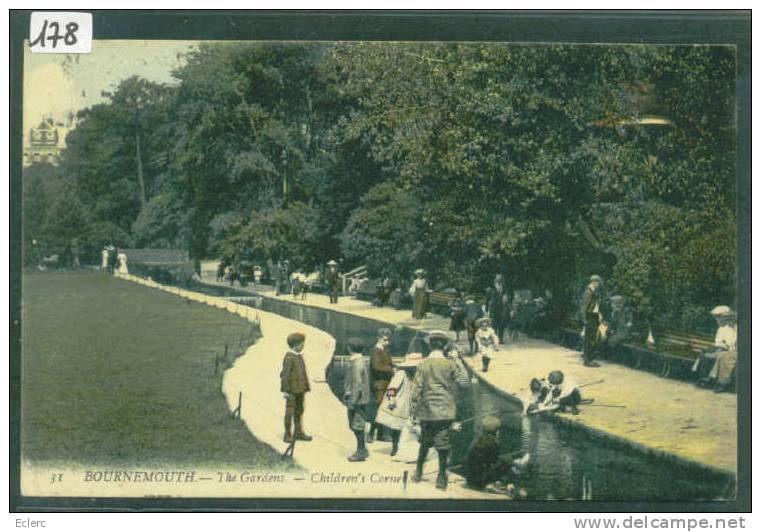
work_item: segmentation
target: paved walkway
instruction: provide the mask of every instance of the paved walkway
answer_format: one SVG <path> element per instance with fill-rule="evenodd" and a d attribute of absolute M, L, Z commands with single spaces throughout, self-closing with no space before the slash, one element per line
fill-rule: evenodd
<path fill-rule="evenodd" d="M 476 370 L 480 365 L 478 359 L 465 359 L 480 379 L 506 394 L 517 396 L 525 395 L 531 377 L 546 375 L 549 371 L 558 369 L 582 383 L 604 379 L 604 383 L 585 388 L 584 395 L 595 399 L 595 404 L 621 405 L 626 408 L 613 408 L 598 406 L 584 406 L 580 415 L 559 414 L 567 423 L 574 423 L 651 452 L 701 464 L 720 471 L 736 473 L 737 445 L 736 394 L 716 394 L 681 381 L 671 380 L 616 364 L 603 362 L 599 369 L 582 366 L 578 352 L 541 340 L 522 338 L 503 347 L 486 375 Z M 340 297 L 338 304 L 330 304 L 326 295 L 310 294 L 305 302 L 288 296 L 275 296 L 271 289 L 266 288 L 259 293 L 266 296 L 319 308 L 324 308 L 424 330 L 448 329 L 449 320 L 429 313 L 429 318 L 422 320 L 412 319 L 410 311 L 375 307 L 371 303 L 348 297 Z"/>
<path fill-rule="evenodd" d="M 459 475 L 450 474 L 450 486 L 446 492 L 434 488 L 436 459 L 426 465 L 426 479 L 417 485 L 409 481 L 415 465 L 390 460 L 390 442 L 369 443 L 370 457 L 366 462 L 350 463 L 346 458 L 354 452 L 355 439 L 348 426 L 345 409 L 324 381 L 324 370 L 332 358 L 335 348 L 335 339 L 326 332 L 299 322 L 220 298 L 172 287 L 163 286 L 130 275 L 123 278 L 229 311 L 250 320 L 260 320 L 263 337 L 247 349 L 224 374 L 223 389 L 231 410 L 236 409 L 241 392 L 241 417 L 256 438 L 282 452 L 288 446 L 282 441 L 284 400 L 280 391 L 278 377 L 286 348 L 285 339 L 290 332 L 301 331 L 307 335 L 305 361 L 313 389 L 306 395 L 305 412 L 305 430 L 315 438 L 310 442 L 296 442 L 294 461 L 304 468 L 306 472 L 289 475 L 285 482 L 268 485 L 266 495 L 249 490 L 247 496 L 290 497 L 354 498 L 489 499 L 506 500 L 505 496 L 468 489 Z"/>

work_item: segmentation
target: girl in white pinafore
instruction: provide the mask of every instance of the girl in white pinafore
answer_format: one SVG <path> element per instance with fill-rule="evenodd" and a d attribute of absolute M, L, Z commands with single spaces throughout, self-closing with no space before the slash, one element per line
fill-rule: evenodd
<path fill-rule="evenodd" d="M 398 370 L 394 373 L 379 407 L 376 418 L 376 422 L 388 427 L 392 434 L 392 446 L 391 455 L 394 461 L 415 462 L 419 445 L 419 426 L 415 426 L 410 419 L 411 407 L 411 389 L 416 367 L 423 359 L 422 353 L 411 353 L 406 355 L 404 361 L 397 365 Z"/>

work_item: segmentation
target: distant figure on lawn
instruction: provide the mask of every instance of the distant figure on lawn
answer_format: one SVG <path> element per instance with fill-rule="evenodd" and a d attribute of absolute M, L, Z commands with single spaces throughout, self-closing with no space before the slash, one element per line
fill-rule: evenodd
<path fill-rule="evenodd" d="M 591 275 L 589 284 L 584 291 L 581 302 L 581 313 L 584 324 L 583 362 L 586 367 L 599 367 L 599 363 L 594 361 L 600 340 L 600 326 L 605 323 L 601 307 L 602 302 L 600 293 L 603 282 L 601 277 L 597 275 Z"/>
<path fill-rule="evenodd" d="M 119 274 L 128 274 L 127 255 L 124 251 L 120 251 L 117 256 L 119 264 L 118 268 Z"/>
<path fill-rule="evenodd" d="M 370 378 L 367 365 L 363 356 L 364 345 L 361 339 L 352 338 L 348 341 L 350 353 L 349 363 L 343 380 L 344 386 L 343 401 L 347 408 L 349 426 L 355 436 L 356 442 L 356 452 L 347 458 L 351 462 L 365 461 L 369 455 L 365 442 L 365 426 L 367 419 L 367 408 L 370 401 Z"/>
<path fill-rule="evenodd" d="M 330 303 L 335 305 L 338 301 L 338 296 L 340 289 L 340 276 L 337 267 L 337 263 L 334 259 L 327 262 L 328 269 L 325 273 L 325 281 L 327 285 L 328 292 Z"/>
<path fill-rule="evenodd" d="M 105 272 L 108 270 L 109 264 L 109 251 L 108 246 L 106 246 L 102 249 L 101 254 L 101 262 L 100 271 Z"/>
<path fill-rule="evenodd" d="M 286 400 L 284 423 L 285 427 L 284 442 L 291 442 L 295 439 L 303 441 L 311 441 L 312 437 L 307 435 L 303 430 L 303 418 L 305 394 L 311 390 L 302 353 L 305 345 L 305 335 L 301 333 L 292 333 L 287 338 L 287 343 L 289 348 L 284 357 L 282 370 L 280 375 L 281 383 L 281 390 Z"/>
<path fill-rule="evenodd" d="M 426 317 L 429 294 L 428 284 L 425 275 L 426 271 L 422 269 L 418 269 L 414 272 L 416 277 L 410 287 L 409 292 L 410 295 L 413 299 L 413 306 L 412 317 L 416 319 L 423 319 Z"/>
<path fill-rule="evenodd" d="M 108 273 L 113 274 L 117 272 L 119 266 L 118 255 L 118 249 L 112 246 L 111 246 L 109 250 L 109 262 Z"/>

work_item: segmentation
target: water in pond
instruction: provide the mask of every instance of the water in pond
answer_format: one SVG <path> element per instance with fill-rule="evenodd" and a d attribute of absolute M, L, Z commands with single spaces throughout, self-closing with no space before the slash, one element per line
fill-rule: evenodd
<path fill-rule="evenodd" d="M 476 383 L 461 398 L 458 408 L 458 418 L 462 419 L 497 410 L 502 420 L 499 438 L 503 453 L 530 454 L 529 462 L 515 482 L 526 491 L 529 499 L 583 499 L 585 481 L 593 500 L 608 501 L 685 501 L 725 499 L 734 497 L 734 477 L 695 466 L 690 466 L 645 454 L 602 437 L 596 437 L 585 431 L 558 423 L 550 418 L 524 418 L 517 414 L 521 406 Z M 362 338 L 369 347 L 375 342 L 377 329 L 388 325 L 378 321 L 324 309 L 315 308 L 259 296 L 242 298 L 240 302 L 320 328 L 335 337 L 337 342 L 336 355 L 346 354 L 346 341 L 352 337 Z M 421 335 L 408 328 L 396 327 L 391 347 L 392 356 L 401 356 L 410 351 L 427 351 Z M 454 434 L 452 460 L 454 468 L 463 460 L 472 441 L 481 432 L 477 421 L 465 424 L 462 432 Z M 239 292 L 220 287 L 200 286 L 193 289 L 218 295 L 241 296 Z"/>

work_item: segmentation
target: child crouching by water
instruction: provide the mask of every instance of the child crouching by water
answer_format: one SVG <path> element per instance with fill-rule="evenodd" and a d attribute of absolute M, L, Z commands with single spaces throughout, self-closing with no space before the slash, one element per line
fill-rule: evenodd
<path fill-rule="evenodd" d="M 349 341 L 350 357 L 344 380 L 344 388 L 343 401 L 347 408 L 349 426 L 356 438 L 356 451 L 347 459 L 351 462 L 365 461 L 369 455 L 365 442 L 365 426 L 367 419 L 366 409 L 370 399 L 370 386 L 369 371 L 363 355 L 364 344 L 361 339 L 351 337 Z"/>

